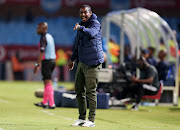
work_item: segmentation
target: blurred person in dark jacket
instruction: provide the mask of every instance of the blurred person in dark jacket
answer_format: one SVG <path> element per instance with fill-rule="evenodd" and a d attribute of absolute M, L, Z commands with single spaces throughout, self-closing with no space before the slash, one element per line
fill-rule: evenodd
<path fill-rule="evenodd" d="M 158 62 L 156 67 L 158 72 L 159 78 L 159 80 L 161 80 L 165 81 L 166 79 L 167 73 L 168 75 L 169 66 L 166 60 L 165 59 L 167 54 L 166 50 L 160 50 L 158 54 L 159 62 Z"/>
<path fill-rule="evenodd" d="M 155 48 L 150 46 L 149 48 L 148 46 L 149 57 L 148 55 L 147 61 L 148 63 L 154 66 L 158 65 L 157 64 L 156 58 L 154 57 L 155 49 Z"/>
<path fill-rule="evenodd" d="M 68 64 L 68 69 L 71 70 L 74 68 L 74 62 L 77 58 L 78 62 L 78 65 L 76 73 L 75 82 L 75 91 L 77 95 L 78 106 L 79 112 L 79 119 L 71 126 L 77 126 L 81 125 L 84 127 L 91 127 L 95 126 L 95 118 L 97 103 L 97 95 L 96 91 L 98 80 L 98 73 L 100 69 L 101 65 L 104 61 L 103 51 L 102 47 L 101 26 L 101 25 L 97 19 L 97 17 L 93 12 L 92 14 L 91 7 L 88 5 L 82 5 L 80 9 L 80 17 L 82 21 L 80 23 L 76 23 L 74 29 L 75 30 L 77 30 L 77 35 L 75 39 L 75 47 L 72 54 L 71 59 Z M 86 96 L 87 96 L 89 104 L 89 115 L 88 120 L 85 120 L 86 118 L 87 103 L 86 102 Z"/>

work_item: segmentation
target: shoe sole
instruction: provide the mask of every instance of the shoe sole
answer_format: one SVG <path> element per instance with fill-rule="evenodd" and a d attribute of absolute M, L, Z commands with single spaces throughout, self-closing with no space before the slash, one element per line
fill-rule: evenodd
<path fill-rule="evenodd" d="M 130 109 L 130 111 L 140 111 L 138 110 Z"/>
<path fill-rule="evenodd" d="M 43 109 L 55 109 L 55 108 L 43 107 Z"/>
<path fill-rule="evenodd" d="M 78 124 L 80 125 L 69 125 L 72 126 L 81 126 L 86 122 L 82 123 Z"/>
<path fill-rule="evenodd" d="M 42 105 L 34 104 L 35 106 L 40 107 L 47 107 L 47 105 Z"/>
<path fill-rule="evenodd" d="M 95 125 L 91 126 L 81 126 L 84 127 L 95 127 Z"/>
<path fill-rule="evenodd" d="M 40 107 L 45 107 L 43 106 L 35 105 L 34 103 L 35 106 Z"/>

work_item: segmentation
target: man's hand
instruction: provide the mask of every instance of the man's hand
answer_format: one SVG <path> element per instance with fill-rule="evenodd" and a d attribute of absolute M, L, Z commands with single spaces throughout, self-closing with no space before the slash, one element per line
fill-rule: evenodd
<path fill-rule="evenodd" d="M 34 70 L 34 74 L 36 74 L 39 66 L 35 66 Z"/>
<path fill-rule="evenodd" d="M 72 70 L 74 67 L 74 62 L 70 60 L 68 64 L 68 70 Z"/>
<path fill-rule="evenodd" d="M 77 29 L 77 31 L 80 27 L 79 23 L 76 23 L 74 27 L 73 31 Z"/>
<path fill-rule="evenodd" d="M 138 82 L 138 79 L 136 77 L 132 77 L 131 80 L 133 82 Z"/>

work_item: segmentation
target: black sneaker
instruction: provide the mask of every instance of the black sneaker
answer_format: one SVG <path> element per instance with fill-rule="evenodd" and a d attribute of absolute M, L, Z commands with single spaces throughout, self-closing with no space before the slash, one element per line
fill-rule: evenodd
<path fill-rule="evenodd" d="M 48 105 L 41 103 L 43 102 L 38 102 L 40 103 L 34 103 L 35 106 L 42 107 L 46 107 Z"/>
<path fill-rule="evenodd" d="M 139 110 L 138 105 L 133 105 L 131 108 L 132 111 L 138 111 Z"/>
<path fill-rule="evenodd" d="M 45 106 L 42 108 L 47 109 L 55 109 L 55 105 L 51 106 L 47 105 L 49 106 Z"/>

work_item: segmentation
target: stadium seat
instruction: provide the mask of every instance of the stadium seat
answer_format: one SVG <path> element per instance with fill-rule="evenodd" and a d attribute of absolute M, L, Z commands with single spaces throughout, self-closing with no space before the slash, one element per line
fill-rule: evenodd
<path fill-rule="evenodd" d="M 155 100 L 156 105 L 158 105 L 159 101 L 161 98 L 161 96 L 163 88 L 163 83 L 160 83 L 160 87 L 158 93 L 155 95 L 145 95 L 141 98 L 144 99 L 151 99 Z"/>

